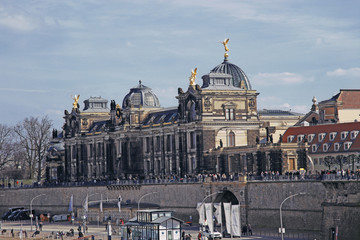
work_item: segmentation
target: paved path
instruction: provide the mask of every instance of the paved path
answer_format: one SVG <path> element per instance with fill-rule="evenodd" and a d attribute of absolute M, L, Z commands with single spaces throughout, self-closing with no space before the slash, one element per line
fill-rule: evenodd
<path fill-rule="evenodd" d="M 67 233 L 71 228 L 74 229 L 75 234 L 74 237 L 68 237 L 64 235 L 62 239 L 78 239 L 78 233 L 77 228 L 79 225 L 78 223 L 73 225 L 69 222 L 49 223 L 43 223 L 43 229 L 40 234 L 35 237 L 37 238 L 30 238 L 32 234 L 35 230 L 35 225 L 33 222 L 32 233 L 31 230 L 30 221 L 24 221 L 20 222 L 16 221 L 14 222 L 2 222 L 2 230 L 6 229 L 6 233 L 0 234 L 0 240 L 11 239 L 19 239 L 19 233 L 21 229 L 26 231 L 29 239 L 55 239 L 56 233 L 61 232 Z M 91 239 L 91 235 L 94 235 L 96 240 L 108 240 L 107 232 L 104 225 L 100 224 L 99 226 L 95 225 L 88 225 L 88 232 L 84 235 L 90 239 Z M 282 238 L 272 237 L 248 236 L 244 236 L 240 238 L 223 238 L 223 240 L 273 240 L 281 239 Z M 191 234 L 193 240 L 197 240 L 197 235 L 198 231 L 193 227 L 188 229 L 187 228 L 183 229 L 187 234 Z M 112 234 L 112 240 L 121 240 L 121 236 Z M 10 232 L 12 228 L 15 234 L 15 238 L 12 238 Z M 116 226 L 114 227 L 116 231 L 118 230 Z"/>

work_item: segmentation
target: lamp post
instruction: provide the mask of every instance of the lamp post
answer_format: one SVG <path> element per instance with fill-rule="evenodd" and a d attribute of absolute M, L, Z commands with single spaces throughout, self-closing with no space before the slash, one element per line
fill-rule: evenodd
<path fill-rule="evenodd" d="M 140 202 L 144 197 L 152 194 L 156 194 L 158 192 L 150 192 L 152 193 L 143 194 L 145 195 L 141 196 L 138 202 L 138 211 L 140 207 Z"/>
<path fill-rule="evenodd" d="M 86 213 L 88 210 L 88 202 L 87 203 L 86 202 L 87 205 L 85 209 L 85 203 L 86 199 L 88 201 L 88 200 L 88 198 L 97 194 L 100 194 L 98 193 L 95 193 L 88 195 L 88 193 L 85 199 L 83 201 L 84 214 L 83 217 L 83 231 L 85 235 L 86 229 Z"/>
<path fill-rule="evenodd" d="M 32 204 L 33 200 L 41 196 L 45 195 L 47 194 L 41 194 L 39 195 L 38 195 L 33 198 L 32 199 L 30 203 L 30 213 L 31 217 L 30 215 L 31 223 L 31 232 L 32 230 L 32 224 L 33 226 L 32 221 L 33 217 L 32 208 Z"/>
<path fill-rule="evenodd" d="M 282 206 L 286 200 L 287 200 L 298 195 L 302 195 L 306 194 L 305 192 L 301 192 L 296 194 L 291 195 L 284 199 L 280 205 L 280 221 L 281 229 L 280 227 L 281 235 L 281 239 L 284 240 L 283 235 L 284 231 L 283 230 L 282 212 Z"/>
<path fill-rule="evenodd" d="M 204 198 L 200 205 L 201 206 L 204 204 L 206 199 L 214 195 L 221 193 L 223 191 L 219 191 L 214 193 L 213 193 L 206 196 Z M 201 224 L 201 232 L 203 232 L 203 224 Z M 213 219 L 212 219 L 208 221 L 211 221 L 211 224 L 213 224 Z M 202 235 L 203 237 L 203 234 Z"/>
<path fill-rule="evenodd" d="M 213 193 L 206 196 L 205 197 L 201 203 L 201 206 L 205 201 L 205 200 L 211 196 L 221 193 L 221 191 L 219 191 L 214 193 Z"/>

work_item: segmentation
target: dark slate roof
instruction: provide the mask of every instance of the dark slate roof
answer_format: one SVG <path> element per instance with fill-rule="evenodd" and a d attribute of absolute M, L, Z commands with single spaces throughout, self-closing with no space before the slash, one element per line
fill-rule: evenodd
<path fill-rule="evenodd" d="M 301 116 L 304 114 L 289 111 L 281 110 L 276 110 L 278 109 L 273 110 L 263 109 L 264 110 L 259 110 L 258 113 L 259 115 L 268 116 L 297 116 Z"/>
<path fill-rule="evenodd" d="M 308 140 L 308 144 L 311 146 L 315 145 L 317 147 L 317 151 L 312 151 L 311 147 L 308 152 L 311 154 L 320 154 L 335 153 L 360 152 L 360 138 L 359 134 L 352 138 L 352 132 L 359 133 L 360 129 L 360 122 L 353 122 L 349 123 L 328 124 L 308 126 L 300 126 L 292 127 L 288 128 L 284 134 L 282 139 L 284 143 L 289 143 L 289 136 L 295 136 L 291 142 L 291 143 L 295 143 L 299 140 L 296 138 L 300 135 L 305 135 Z M 350 149 L 346 150 L 344 149 L 344 143 L 351 143 Z M 328 151 L 323 151 L 323 145 L 328 143 L 329 147 Z M 346 138 L 342 139 L 340 134 L 343 132 L 347 132 Z M 340 145 L 339 151 L 335 151 L 334 147 L 336 143 Z M 333 140 L 330 139 L 330 133 L 337 133 Z M 323 140 L 319 140 L 319 135 L 324 133 L 325 135 Z"/>
<path fill-rule="evenodd" d="M 329 99 L 321 101 L 320 103 L 330 102 L 335 101 L 339 98 L 341 92 L 340 92 L 336 94 Z"/>
<path fill-rule="evenodd" d="M 170 124 L 177 121 L 178 119 L 178 112 L 177 108 L 173 108 L 175 109 L 164 109 L 163 111 L 151 112 L 148 115 L 144 120 L 142 124 L 144 128 L 151 125 L 154 126 L 162 124 L 160 123 L 166 124 Z"/>
<path fill-rule="evenodd" d="M 60 151 L 64 150 L 64 143 L 62 142 L 52 142 L 50 147 L 48 148 L 48 152 L 53 151 Z"/>
<path fill-rule="evenodd" d="M 218 73 L 223 73 L 232 75 L 233 81 L 233 85 L 236 87 L 240 87 L 240 82 L 243 80 L 245 84 L 245 89 L 250 90 L 252 89 L 250 82 L 244 71 L 239 67 L 236 65 L 231 63 L 225 58 L 223 62 L 211 70 L 211 72 Z"/>
<path fill-rule="evenodd" d="M 105 121 L 94 122 L 89 130 L 89 133 L 94 133 L 101 132 L 105 131 L 105 129 L 107 125 L 108 121 L 107 120 L 103 120 Z"/>
<path fill-rule="evenodd" d="M 125 96 L 123 100 L 122 107 L 125 108 L 130 107 L 129 104 L 132 104 L 134 108 L 135 107 L 140 108 L 138 107 L 151 108 L 158 108 L 160 107 L 160 103 L 157 96 L 152 92 L 151 88 L 147 87 L 148 86 L 143 85 L 141 81 L 140 80 L 138 85 L 130 89 L 130 92 Z"/>

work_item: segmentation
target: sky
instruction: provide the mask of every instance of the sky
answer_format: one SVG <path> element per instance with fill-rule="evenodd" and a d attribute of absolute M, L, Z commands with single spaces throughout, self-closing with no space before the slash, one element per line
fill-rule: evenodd
<path fill-rule="evenodd" d="M 71 111 L 74 95 L 80 94 L 80 110 L 84 107 L 83 101 L 91 97 L 100 97 L 111 100 L 121 104 L 124 97 L 140 80 L 157 95 L 163 108 L 177 106 L 177 88 L 187 89 L 192 69 L 197 68 L 196 84 L 202 85 L 201 77 L 223 61 L 225 48 L 220 42 L 229 37 L 229 62 L 237 65 L 246 73 L 254 90 L 258 92 L 258 109 L 278 109 L 304 113 L 310 111 L 313 95 L 320 101 L 329 99 L 341 89 L 359 89 L 360 71 L 360 1 L 314 0 L 226 0 L 105 0 L 0 0 L 0 123 L 12 126 L 28 117 L 49 117 L 56 129 L 62 129 L 64 110 Z"/>

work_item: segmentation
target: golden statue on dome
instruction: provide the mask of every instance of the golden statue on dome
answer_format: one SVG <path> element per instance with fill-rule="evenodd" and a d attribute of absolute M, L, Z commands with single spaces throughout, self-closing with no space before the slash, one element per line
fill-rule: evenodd
<path fill-rule="evenodd" d="M 193 86 L 195 85 L 195 81 L 197 72 L 197 68 L 195 68 L 195 69 L 191 71 L 191 76 L 189 77 L 190 85 Z"/>
<path fill-rule="evenodd" d="M 73 108 L 76 109 L 78 108 L 79 104 L 78 103 L 80 95 L 74 95 L 74 97 L 72 99 L 74 100 L 73 104 Z"/>
<path fill-rule="evenodd" d="M 229 38 L 225 39 L 224 41 L 220 42 L 224 45 L 225 51 L 224 57 L 227 58 L 228 57 L 228 53 L 229 49 L 227 46 L 228 42 L 229 42 Z"/>

